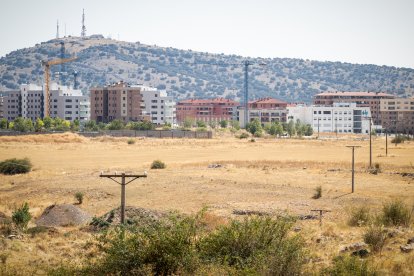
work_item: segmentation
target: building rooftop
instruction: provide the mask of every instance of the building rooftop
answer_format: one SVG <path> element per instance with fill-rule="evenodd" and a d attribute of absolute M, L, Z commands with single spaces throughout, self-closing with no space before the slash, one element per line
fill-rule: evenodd
<path fill-rule="evenodd" d="M 239 104 L 239 103 L 229 99 L 221 98 L 215 98 L 213 99 L 189 99 L 180 101 L 179 104 L 207 104 L 222 103 L 235 104 Z"/>
<path fill-rule="evenodd" d="M 353 96 L 368 97 L 372 96 L 387 97 L 394 97 L 394 95 L 382 92 L 324 92 L 314 95 L 317 96 Z"/>
<path fill-rule="evenodd" d="M 277 99 L 276 99 L 268 97 L 267 98 L 263 98 L 249 102 L 251 104 L 286 104 L 288 103 Z"/>

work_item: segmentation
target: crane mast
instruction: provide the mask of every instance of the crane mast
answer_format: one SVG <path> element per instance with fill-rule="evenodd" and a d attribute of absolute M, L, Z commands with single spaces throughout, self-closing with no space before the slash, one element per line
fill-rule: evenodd
<path fill-rule="evenodd" d="M 77 59 L 77 57 L 73 57 L 71 58 L 57 59 L 49 61 L 42 61 L 42 64 L 44 68 L 44 72 L 45 90 L 45 96 L 44 103 L 45 110 L 43 118 L 44 117 L 49 117 L 50 115 L 50 67 L 54 65 L 57 65 L 73 61 Z"/>

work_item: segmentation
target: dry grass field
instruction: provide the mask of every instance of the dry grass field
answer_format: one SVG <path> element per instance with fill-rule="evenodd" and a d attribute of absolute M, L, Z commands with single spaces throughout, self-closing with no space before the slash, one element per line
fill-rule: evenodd
<path fill-rule="evenodd" d="M 186 213 L 194 213 L 207 206 L 210 215 L 219 218 L 235 217 L 234 210 L 244 210 L 266 212 L 274 214 L 285 213 L 301 215 L 313 214 L 312 209 L 328 209 L 332 212 L 325 214 L 323 227 L 319 227 L 317 220 L 304 220 L 297 223 L 312 253 L 313 262 L 307 265 L 310 270 L 327 264 L 338 253 L 341 245 L 362 241 L 362 228 L 352 228 L 345 225 L 351 207 L 366 205 L 378 211 L 384 203 L 397 198 L 414 207 L 414 178 L 400 173 L 414 173 L 414 142 L 407 142 L 396 146 L 390 144 L 387 158 L 385 155 L 385 138 L 376 136 L 373 141 L 373 163 L 379 163 L 382 172 L 376 175 L 368 172 L 369 144 L 367 137 L 355 136 L 326 137 L 322 139 L 258 139 L 254 142 L 236 139 L 230 135 L 221 135 L 209 140 L 181 139 L 136 139 L 135 144 L 127 144 L 128 138 L 114 138 L 110 137 L 86 138 L 69 133 L 65 134 L 8 137 L 0 137 L 0 159 L 29 157 L 35 167 L 29 174 L 10 176 L 0 175 L 0 211 L 10 216 L 15 207 L 25 202 L 29 203 L 33 216 L 38 217 L 47 206 L 57 203 L 75 203 L 74 194 L 82 191 L 86 196 L 81 208 L 93 215 L 99 216 L 120 205 L 120 186 L 111 180 L 99 177 L 100 172 L 139 172 L 148 171 L 148 177 L 136 180 L 127 186 L 127 205 L 160 210 L 176 210 Z M 68 260 L 75 261 L 81 257 L 80 250 L 88 254 L 94 254 L 88 245 L 93 238 L 91 234 L 72 227 L 67 227 L 52 235 L 45 234 L 13 240 L 1 237 L 0 250 L 8 253 L 8 263 L 29 264 L 53 264 Z M 414 235 L 412 229 L 401 229 L 400 233 L 393 241 L 388 243 L 383 253 L 375 259 L 376 267 L 388 273 L 402 274 L 414 272 L 414 253 L 402 254 L 399 249 L 406 239 Z M 361 145 L 356 151 L 355 193 L 351 194 L 351 151 L 346 145 Z M 150 165 L 156 158 L 166 163 L 167 168 L 162 170 L 151 170 Z M 322 186 L 322 198 L 311 199 L 317 186 Z M 209 168 L 209 164 L 221 164 L 219 168 Z"/>

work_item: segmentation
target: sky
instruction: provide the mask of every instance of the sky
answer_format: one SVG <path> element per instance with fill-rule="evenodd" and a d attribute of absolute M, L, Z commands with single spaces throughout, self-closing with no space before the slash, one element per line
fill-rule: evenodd
<path fill-rule="evenodd" d="M 206 52 L 215 53 L 234 54 L 248 57 L 279 58 L 298 58 L 323 61 L 337 61 L 362 64 L 372 64 L 414 68 L 414 0 L 408 0 L 168 0 L 12 0 L 0 0 L 0 57 L 14 50 L 33 46 L 38 43 L 56 38 L 56 22 L 59 21 L 61 37 L 65 35 L 80 36 L 81 28 L 82 9 L 85 9 L 87 35 L 98 34 L 125 41 Z"/>

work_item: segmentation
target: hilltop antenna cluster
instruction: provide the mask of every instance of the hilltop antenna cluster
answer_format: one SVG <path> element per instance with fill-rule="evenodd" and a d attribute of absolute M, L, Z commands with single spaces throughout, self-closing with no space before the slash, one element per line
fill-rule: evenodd
<path fill-rule="evenodd" d="M 81 37 L 85 37 L 86 36 L 86 32 L 85 19 L 85 15 L 84 10 L 83 8 L 82 20 L 82 24 Z"/>
<path fill-rule="evenodd" d="M 59 22 L 57 19 L 57 28 L 56 37 L 58 40 L 59 36 Z"/>

